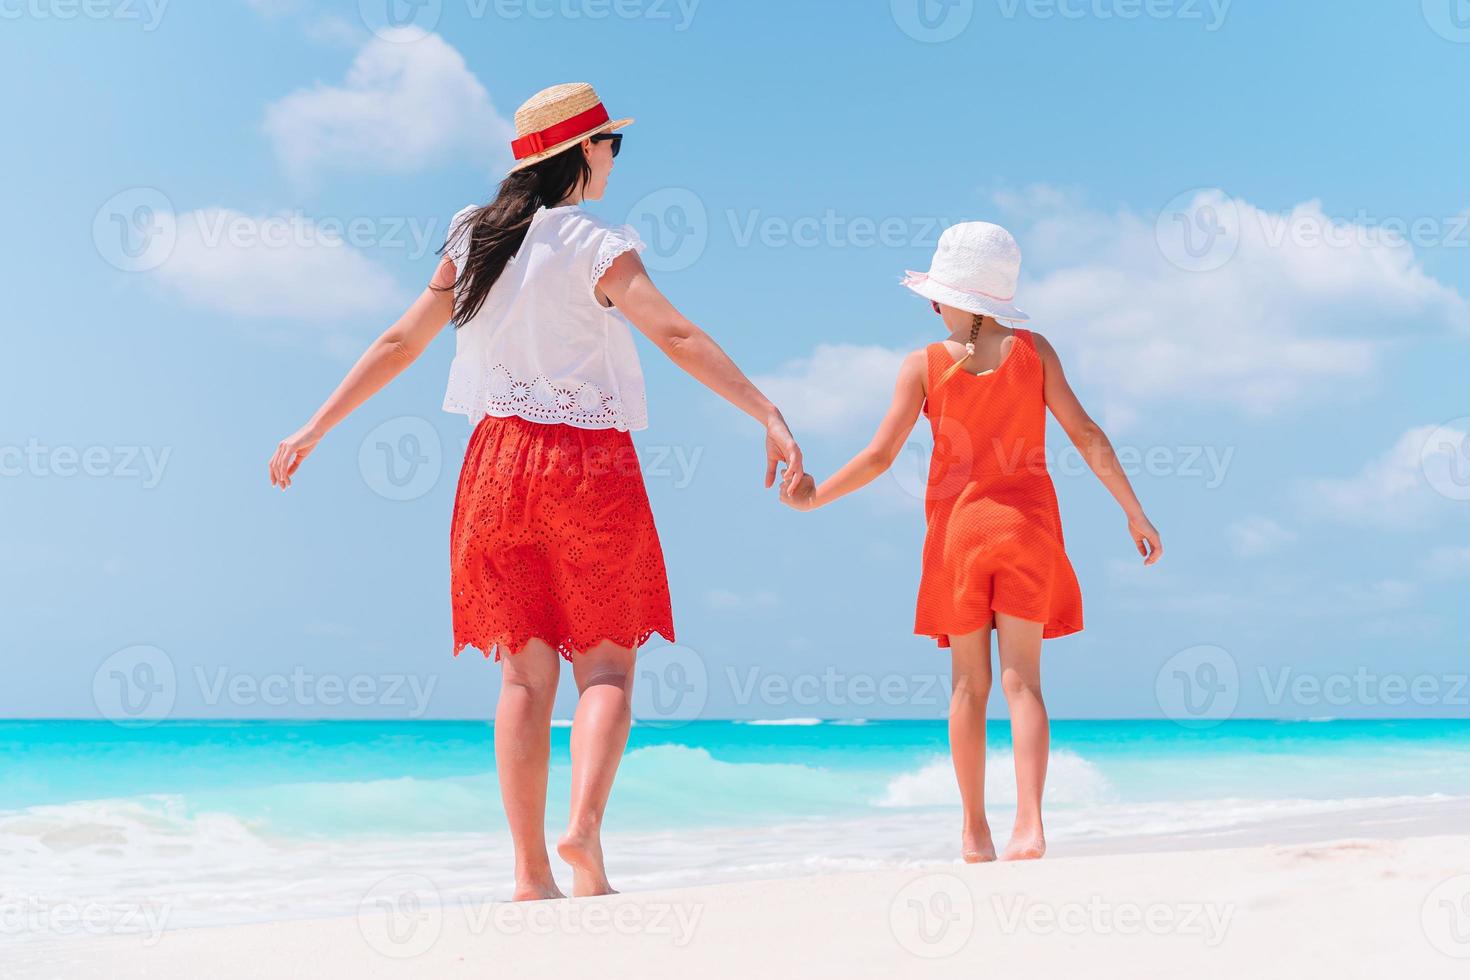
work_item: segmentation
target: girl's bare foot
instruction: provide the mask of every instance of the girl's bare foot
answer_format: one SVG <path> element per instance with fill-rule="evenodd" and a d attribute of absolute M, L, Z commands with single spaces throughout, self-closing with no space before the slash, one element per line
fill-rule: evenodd
<path fill-rule="evenodd" d="M 583 832 L 568 831 L 561 839 L 557 846 L 558 854 L 572 867 L 574 874 L 572 897 L 585 897 L 616 894 L 606 878 L 599 832 L 595 829 Z"/>
<path fill-rule="evenodd" d="M 996 861 L 996 852 L 988 824 L 982 821 L 973 826 L 967 822 L 962 832 L 962 856 L 965 863 L 983 863 Z"/>
<path fill-rule="evenodd" d="M 512 901 L 516 902 L 561 899 L 566 897 L 552 878 L 548 876 L 544 879 L 524 882 L 517 882 L 514 891 Z"/>
<path fill-rule="evenodd" d="M 1013 835 L 1001 857 L 1002 861 L 1037 860 L 1042 858 L 1046 851 L 1046 844 L 1043 833 L 1036 831 L 1023 832 L 1017 831 Z"/>

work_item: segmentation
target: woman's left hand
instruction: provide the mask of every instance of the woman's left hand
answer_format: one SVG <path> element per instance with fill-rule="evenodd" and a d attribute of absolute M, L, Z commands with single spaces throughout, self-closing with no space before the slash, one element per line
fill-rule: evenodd
<path fill-rule="evenodd" d="M 775 481 L 778 465 L 784 462 L 787 467 L 782 477 L 781 488 L 783 493 L 789 488 L 797 486 L 803 475 L 801 451 L 779 411 L 768 420 L 766 441 L 767 467 L 764 484 L 769 489 Z"/>

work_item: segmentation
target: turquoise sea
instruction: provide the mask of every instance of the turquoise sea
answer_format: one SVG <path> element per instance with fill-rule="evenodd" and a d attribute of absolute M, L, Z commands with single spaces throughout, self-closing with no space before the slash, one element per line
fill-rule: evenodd
<path fill-rule="evenodd" d="M 170 927 L 300 916 L 352 914 L 363 894 L 393 875 L 419 875 L 443 896 L 506 897 L 512 868 L 494 770 L 491 724 L 466 722 L 165 722 L 147 728 L 74 721 L 0 721 L 0 892 L 38 896 L 41 903 L 167 909 Z M 622 890 L 954 860 L 959 814 L 943 721 L 702 722 L 673 727 L 635 725 L 605 826 L 611 878 Z M 1295 822 L 1332 828 L 1360 814 L 1411 816 L 1456 808 L 1470 800 L 1470 720 L 1295 722 L 1231 721 L 1205 730 L 1162 721 L 1055 721 L 1048 789 L 1048 829 L 1054 852 L 1119 847 L 1146 839 L 1186 846 Z M 988 792 L 995 831 L 1003 841 L 1014 796 L 1007 725 L 991 723 Z M 567 810 L 568 728 L 555 727 L 547 833 L 556 835 Z"/>

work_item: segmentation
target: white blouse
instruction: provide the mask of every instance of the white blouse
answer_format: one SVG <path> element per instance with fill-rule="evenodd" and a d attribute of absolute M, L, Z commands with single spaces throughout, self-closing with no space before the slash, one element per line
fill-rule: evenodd
<path fill-rule="evenodd" d="M 619 311 L 602 306 L 595 294 L 596 286 L 618 254 L 646 247 L 633 227 L 610 225 L 575 205 L 537 209 L 520 250 L 512 257 L 473 318 L 456 329 L 456 348 L 443 407 L 446 411 L 465 414 L 473 425 L 485 416 L 517 416 L 540 423 L 562 423 L 584 429 L 640 430 L 647 427 L 646 397 L 641 367 L 628 321 Z M 445 254 L 460 272 L 469 248 L 469 236 L 457 234 L 460 225 L 476 208 L 467 206 L 452 219 Z"/>

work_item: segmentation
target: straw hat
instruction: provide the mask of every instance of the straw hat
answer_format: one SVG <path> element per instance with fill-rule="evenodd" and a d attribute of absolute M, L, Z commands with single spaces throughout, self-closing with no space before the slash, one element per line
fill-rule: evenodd
<path fill-rule="evenodd" d="M 631 117 L 612 121 L 593 87 L 586 83 L 568 83 L 550 87 L 539 92 L 520 106 L 515 115 L 516 138 L 510 144 L 516 161 L 509 174 L 547 159 L 592 135 L 612 132 L 635 122 Z"/>
<path fill-rule="evenodd" d="M 973 313 L 1011 321 L 1027 321 L 1029 316 L 1013 304 L 1021 265 L 1020 249 L 1012 235 L 999 225 L 983 222 L 966 222 L 949 227 L 942 234 L 928 274 L 908 270 L 902 284 L 920 296 Z"/>

